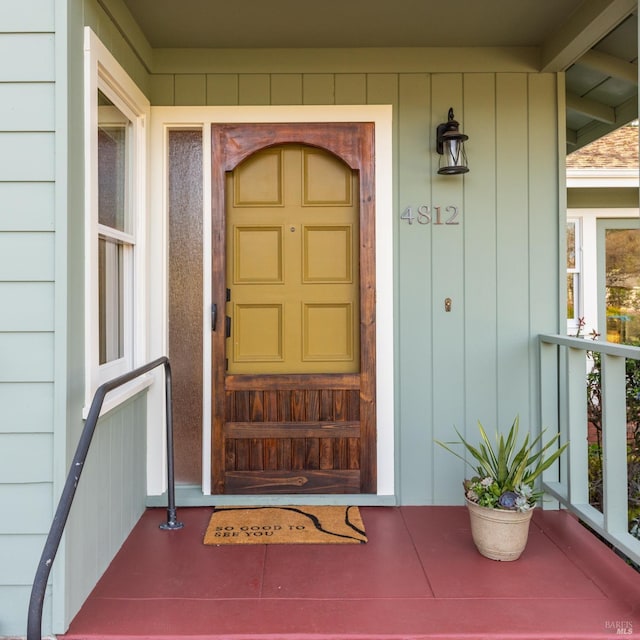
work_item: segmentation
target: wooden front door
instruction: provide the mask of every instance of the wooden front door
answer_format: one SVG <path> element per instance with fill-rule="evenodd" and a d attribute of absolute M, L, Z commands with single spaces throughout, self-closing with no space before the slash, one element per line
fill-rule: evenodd
<path fill-rule="evenodd" d="M 343 123 L 326 125 L 214 125 L 212 130 L 213 296 L 216 313 L 213 342 L 213 493 L 355 493 L 376 491 L 374 206 L 373 185 L 373 126 L 368 124 Z"/>

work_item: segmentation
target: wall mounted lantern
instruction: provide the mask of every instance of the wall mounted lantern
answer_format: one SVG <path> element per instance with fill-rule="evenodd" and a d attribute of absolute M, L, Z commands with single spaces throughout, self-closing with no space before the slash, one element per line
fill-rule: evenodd
<path fill-rule="evenodd" d="M 437 151 L 440 155 L 438 174 L 449 175 L 465 173 L 469 171 L 467 164 L 467 159 L 464 145 L 464 141 L 468 140 L 468 136 L 459 131 L 459 123 L 454 119 L 453 108 L 450 108 L 448 112 L 448 122 L 437 125 Z"/>

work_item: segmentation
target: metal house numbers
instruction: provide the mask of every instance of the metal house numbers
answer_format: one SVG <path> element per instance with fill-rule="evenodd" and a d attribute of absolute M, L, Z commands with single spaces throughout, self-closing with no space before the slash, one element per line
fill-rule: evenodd
<path fill-rule="evenodd" d="M 415 222 L 422 225 L 426 225 L 430 224 L 437 225 L 459 225 L 459 207 L 452 205 L 448 205 L 444 207 L 437 205 L 432 206 L 428 205 L 420 205 L 416 207 L 407 206 L 400 216 L 400 219 L 411 225 Z"/>

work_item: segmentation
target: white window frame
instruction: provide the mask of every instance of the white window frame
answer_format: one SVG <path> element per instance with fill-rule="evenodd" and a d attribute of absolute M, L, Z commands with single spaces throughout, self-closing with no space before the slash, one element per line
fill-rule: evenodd
<path fill-rule="evenodd" d="M 574 268 L 566 268 L 567 276 L 573 275 L 574 311 L 574 318 L 567 317 L 567 333 L 575 335 L 579 328 L 579 318 L 584 316 L 583 296 L 582 259 L 582 234 L 581 219 L 577 218 L 567 217 L 567 225 L 573 224 L 574 228 L 575 251 Z M 580 331 L 584 331 L 584 326 Z"/>
<path fill-rule="evenodd" d="M 85 86 L 85 295 L 85 418 L 96 390 L 102 383 L 145 363 L 147 359 L 146 336 L 147 303 L 146 298 L 146 237 L 148 125 L 151 104 L 91 29 L 87 27 L 85 31 Z M 127 177 L 126 200 L 130 224 L 125 233 L 98 223 L 98 109 L 97 98 L 99 89 L 131 123 L 131 141 L 128 153 L 129 166 Z M 120 242 L 124 245 L 123 267 L 124 271 L 124 357 L 100 365 L 99 360 L 98 265 L 98 240 L 99 236 Z M 150 377 L 144 377 L 109 393 L 102 408 L 102 414 L 107 412 L 150 384 Z"/>

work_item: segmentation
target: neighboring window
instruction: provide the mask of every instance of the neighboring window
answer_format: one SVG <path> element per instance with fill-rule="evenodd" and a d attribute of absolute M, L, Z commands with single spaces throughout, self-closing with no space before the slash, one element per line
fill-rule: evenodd
<path fill-rule="evenodd" d="M 567 324 L 568 332 L 575 334 L 579 329 L 579 319 L 581 315 L 581 255 L 580 228 L 578 220 L 568 220 L 566 232 L 567 258 Z"/>
<path fill-rule="evenodd" d="M 640 228 L 605 228 L 605 293 L 606 315 L 606 339 L 611 342 L 640 346 Z"/>
<path fill-rule="evenodd" d="M 146 360 L 144 319 L 146 312 L 144 257 L 146 170 L 146 123 L 150 104 L 129 77 L 93 33 L 86 29 L 85 105 L 86 287 L 86 333 L 85 337 L 87 378 L 85 404 L 87 409 L 96 389 L 100 384 L 141 364 Z M 132 393 L 130 388 L 110 395 L 112 405 Z"/>

